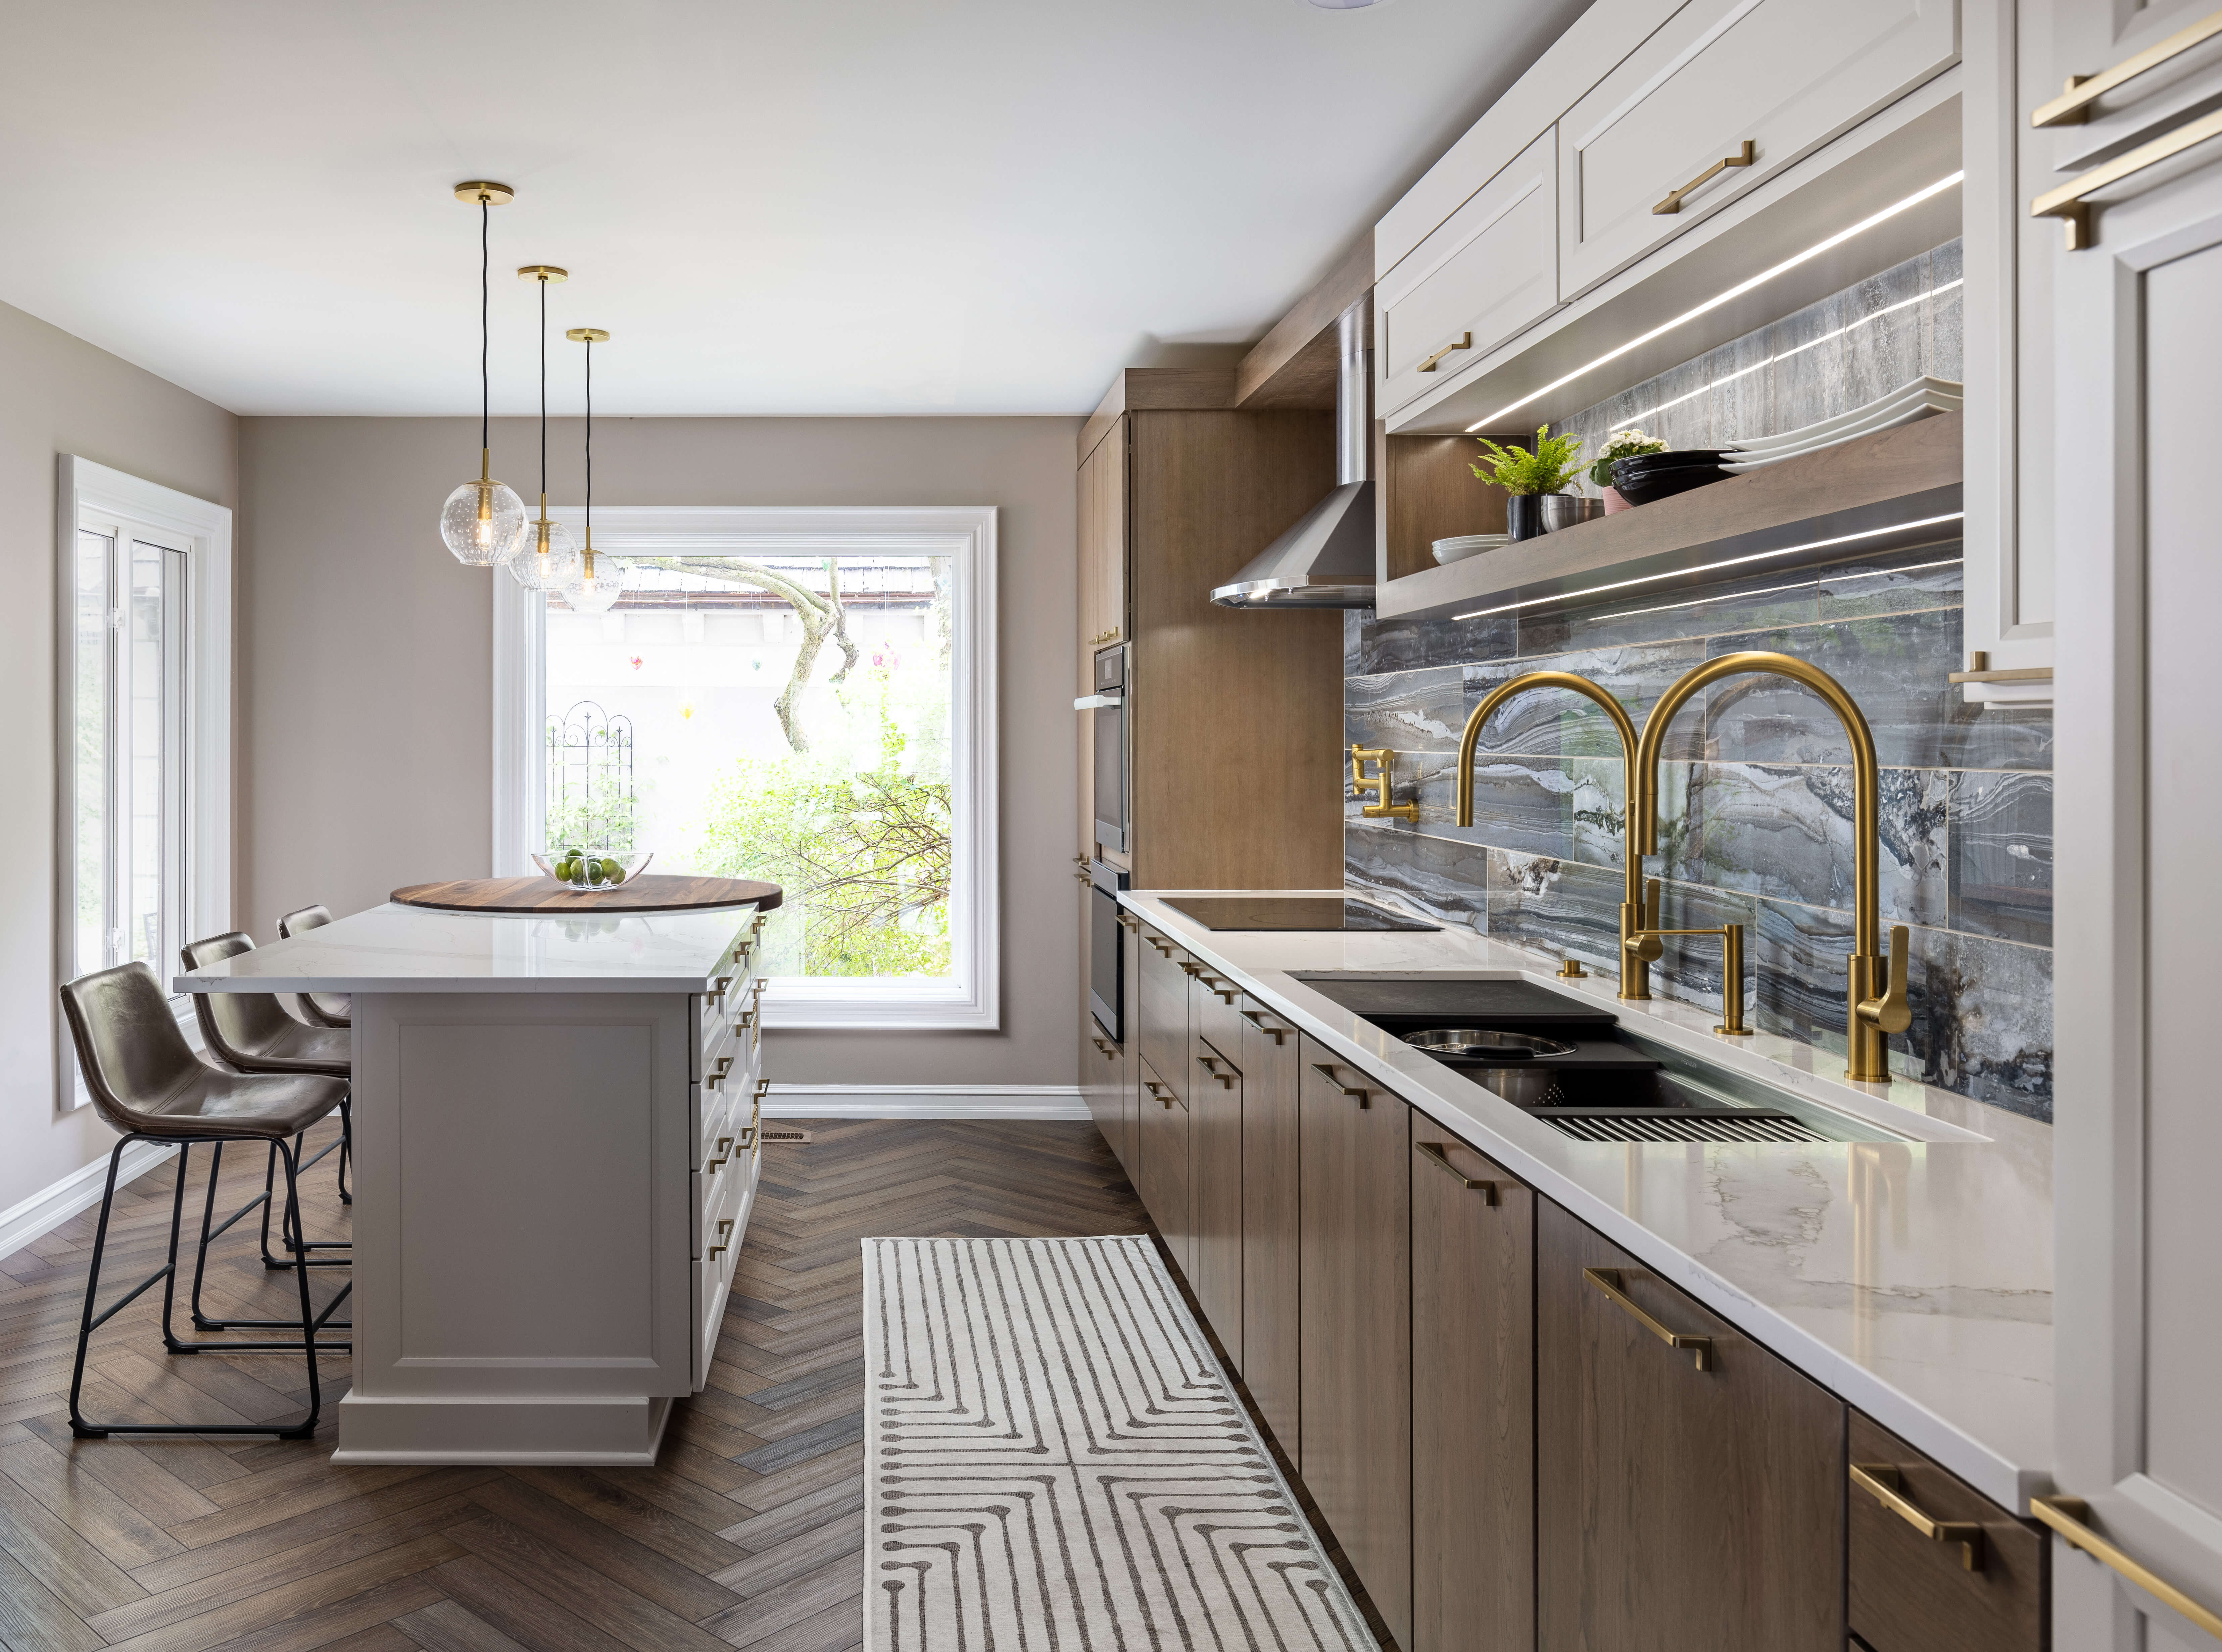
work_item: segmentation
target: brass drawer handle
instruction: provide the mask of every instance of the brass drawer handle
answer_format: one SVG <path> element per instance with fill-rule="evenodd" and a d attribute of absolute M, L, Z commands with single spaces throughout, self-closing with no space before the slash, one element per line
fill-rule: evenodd
<path fill-rule="evenodd" d="M 707 1253 L 707 1259 L 713 1261 L 729 1248 L 725 1243 L 719 1243 L 712 1247 Z"/>
<path fill-rule="evenodd" d="M 1073 875 L 1076 880 L 1084 884 L 1093 883 L 1092 873 L 1085 869 L 1076 870 Z"/>
<path fill-rule="evenodd" d="M 1233 1086 L 1235 1076 L 1231 1070 L 1227 1073 L 1221 1073 L 1219 1069 L 1218 1058 L 1199 1055 L 1197 1059 L 1198 1064 L 1204 1067 L 1208 1074 L 1220 1082 L 1224 1089 L 1231 1090 Z"/>
<path fill-rule="evenodd" d="M 2089 1504 L 2085 1499 L 2066 1496 L 2031 1497 L 2031 1515 L 2059 1535 L 2071 1547 L 2086 1553 L 2160 1599 L 2210 1635 L 2222 1637 L 2222 1615 L 2196 1601 L 2118 1549 L 2091 1529 Z"/>
<path fill-rule="evenodd" d="M 1437 370 L 1439 363 L 1450 354 L 1472 347 L 1472 333 L 1467 331 L 1457 341 L 1446 346 L 1423 359 L 1415 370 L 1420 372 L 1433 372 Z"/>
<path fill-rule="evenodd" d="M 730 1233 L 734 1224 L 734 1219 L 731 1218 L 720 1219 L 717 1225 L 718 1235 L 721 1239 Z"/>
<path fill-rule="evenodd" d="M 1338 1078 L 1335 1066 L 1326 1063 L 1311 1063 L 1312 1070 L 1318 1073 L 1338 1089 L 1346 1097 L 1357 1099 L 1362 1108 L 1370 1108 L 1370 1090 L 1361 1087 L 1355 1087 L 1344 1083 Z"/>
<path fill-rule="evenodd" d="M 1692 1354 L 1695 1368 L 1703 1373 L 1711 1367 L 1712 1338 L 1677 1334 L 1657 1321 L 1624 1292 L 1620 1269 L 1585 1268 L 1583 1276 L 1638 1322 L 1646 1330 L 1673 1349 L 1688 1350 Z"/>
<path fill-rule="evenodd" d="M 707 996 L 713 1000 L 722 1000 L 733 979 L 731 975 L 721 975 L 715 979 L 713 988 Z"/>
<path fill-rule="evenodd" d="M 1120 635 L 1120 627 L 1114 626 L 1089 638 L 1087 646 L 1095 647 L 1116 641 Z"/>
<path fill-rule="evenodd" d="M 1416 1149 L 1430 1162 L 1459 1181 L 1466 1189 L 1483 1192 L 1484 1205 L 1494 1206 L 1499 1203 L 1496 1181 L 1468 1177 L 1450 1162 L 1446 1150 L 1447 1144 L 1434 1142 L 1419 1142 Z"/>
<path fill-rule="evenodd" d="M 1206 975 L 1202 978 L 1206 989 L 1221 999 L 1224 1004 L 1233 1004 L 1240 995 L 1240 989 L 1215 977 Z"/>
<path fill-rule="evenodd" d="M 1116 921 L 1120 927 L 1135 931 L 1139 930 L 1139 922 L 1131 914 L 1122 910 L 1116 916 Z"/>
<path fill-rule="evenodd" d="M 755 1091 L 756 1101 L 760 1107 L 762 1101 L 767 1097 L 771 1087 L 771 1081 L 767 1079 L 758 1080 Z"/>
<path fill-rule="evenodd" d="M 2090 104 L 2112 90 L 2182 53 L 2222 30 L 2222 11 L 2219 11 L 2094 76 L 2069 76 L 2065 94 L 2038 107 L 2031 113 L 2031 124 L 2035 128 L 2086 123 Z"/>
<path fill-rule="evenodd" d="M 1754 141 L 1748 139 L 1742 141 L 1738 153 L 1722 158 L 1687 183 L 1672 191 L 1651 209 L 1653 215 L 1671 215 L 1678 213 L 1685 197 L 1727 169 L 1752 166 L 1756 159 Z"/>
<path fill-rule="evenodd" d="M 1261 1012 L 1250 1010 L 1243 1010 L 1238 1012 L 1244 1019 L 1247 1020 L 1261 1032 L 1272 1037 L 1277 1048 L 1284 1043 L 1289 1029 L 1267 1024 Z"/>
<path fill-rule="evenodd" d="M 753 1119 L 750 1124 L 743 1127 L 738 1142 L 738 1152 L 753 1151 L 756 1145 L 757 1125 Z"/>
<path fill-rule="evenodd" d="M 1202 966 L 1192 960 L 1183 960 L 1178 966 L 1183 973 L 1193 978 L 1201 977 L 1204 973 Z"/>
<path fill-rule="evenodd" d="M 1174 949 L 1171 945 L 1155 936 L 1144 932 L 1141 938 L 1162 954 L 1169 958 L 1173 955 Z"/>
<path fill-rule="evenodd" d="M 706 1161 L 706 1169 L 715 1171 L 723 1167 L 731 1157 L 730 1150 L 734 1139 L 731 1136 L 720 1136 L 718 1145 L 718 1157 Z"/>
<path fill-rule="evenodd" d="M 2091 243 L 2089 208 L 2083 197 L 2217 135 L 2222 135 L 2222 110 L 2217 110 L 2126 153 L 2032 200 L 2031 216 L 2058 216 L 2064 221 L 2066 248 L 2071 252 L 2087 248 Z"/>
<path fill-rule="evenodd" d="M 1158 1099 L 1166 1110 L 1171 1110 L 1174 1104 L 1171 1092 L 1158 1081 L 1145 1079 L 1143 1085 L 1152 1096 Z"/>
<path fill-rule="evenodd" d="M 1961 1547 L 1963 1568 L 1972 1572 L 1983 1570 L 1984 1536 L 1980 1524 L 1966 1522 L 1941 1522 L 1930 1517 L 1902 1493 L 1900 1469 L 1891 1464 L 1849 1465 L 1849 1480 L 1855 1487 L 1873 1496 L 1883 1507 L 1905 1522 L 1928 1540 L 1941 1542 L 1957 1542 Z"/>
<path fill-rule="evenodd" d="M 1119 1053 L 1118 1049 L 1107 1040 L 1100 1036 L 1091 1036 L 1091 1042 L 1108 1058 L 1115 1058 Z"/>

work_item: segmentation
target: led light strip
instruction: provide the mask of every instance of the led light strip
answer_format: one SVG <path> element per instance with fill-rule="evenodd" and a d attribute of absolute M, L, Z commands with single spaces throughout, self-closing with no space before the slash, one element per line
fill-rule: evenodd
<path fill-rule="evenodd" d="M 1466 428 L 1468 434 L 1497 427 L 1497 422 L 1609 363 L 1834 248 L 1861 234 L 1961 184 L 1964 172 L 1956 172 L 1654 328 Z"/>
<path fill-rule="evenodd" d="M 1955 512 L 1823 540 L 1806 542 L 1701 565 L 1603 584 L 1576 591 L 1560 593 L 1452 616 L 1453 623 L 1484 617 L 1547 604 L 1572 602 L 1600 593 L 1770 560 L 1801 552 L 1852 543 L 1906 531 L 1963 521 L 1965 512 Z"/>
<path fill-rule="evenodd" d="M 1712 594 L 1685 601 L 1596 616 L 1590 623 L 1597 623 L 1674 611 L 1704 604 L 1718 599 Z M 1891 576 L 1962 565 L 1965 558 L 1955 557 L 1899 567 L 1875 570 L 1846 578 L 1842 583 L 1861 579 L 1887 578 Z M 1811 581 L 1803 580 L 1779 585 L 1736 592 L 1736 598 L 1742 599 L 1805 588 Z"/>

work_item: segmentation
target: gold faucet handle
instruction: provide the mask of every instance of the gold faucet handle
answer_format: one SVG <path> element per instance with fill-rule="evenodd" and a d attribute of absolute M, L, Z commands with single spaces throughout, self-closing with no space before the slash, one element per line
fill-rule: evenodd
<path fill-rule="evenodd" d="M 1643 910 L 1640 915 L 1642 927 L 1648 929 L 1657 927 L 1660 923 L 1662 910 L 1662 881 L 1656 877 L 1647 880 Z"/>
<path fill-rule="evenodd" d="M 1890 934 L 1887 988 L 1880 997 L 1861 998 L 1855 1010 L 1860 1021 L 1886 1034 L 1903 1033 L 1910 1027 L 1911 1017 L 1907 986 L 1907 959 L 1909 931 L 1905 925 L 1893 925 Z"/>

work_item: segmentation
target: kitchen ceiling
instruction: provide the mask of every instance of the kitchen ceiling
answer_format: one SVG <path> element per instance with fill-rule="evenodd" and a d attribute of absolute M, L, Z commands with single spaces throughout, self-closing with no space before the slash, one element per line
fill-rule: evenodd
<path fill-rule="evenodd" d="M 15 6 L 0 68 L 1 298 L 243 415 L 476 413 L 478 216 L 449 193 L 458 179 L 495 178 L 519 192 L 493 216 L 494 410 L 536 409 L 535 287 L 509 273 L 527 262 L 568 266 L 549 304 L 559 410 L 576 410 L 578 360 L 560 329 L 587 322 L 614 335 L 597 360 L 596 411 L 621 416 L 1075 413 L 1092 407 L 1119 366 L 1254 339 L 1585 8 L 1584 0 L 1418 0 L 1339 11 L 1295 0 L 978 0 L 967 6 L 859 0 L 612 0 L 127 3 Z"/>

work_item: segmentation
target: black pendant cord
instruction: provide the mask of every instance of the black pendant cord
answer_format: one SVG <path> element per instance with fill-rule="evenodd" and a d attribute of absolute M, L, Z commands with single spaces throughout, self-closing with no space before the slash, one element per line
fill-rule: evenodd
<path fill-rule="evenodd" d="M 482 216 L 481 327 L 482 342 L 481 355 L 482 404 L 481 441 L 482 451 L 490 450 L 490 199 L 482 190 L 480 194 Z"/>
<path fill-rule="evenodd" d="M 585 462 L 585 537 L 587 547 L 591 549 L 592 463 L 592 354 L 593 340 L 586 340 L 585 397 L 586 409 Z"/>
<path fill-rule="evenodd" d="M 545 521 L 545 497 L 547 490 L 547 434 L 546 302 L 549 282 L 544 273 L 539 278 L 540 293 L 540 457 L 542 518 Z"/>

